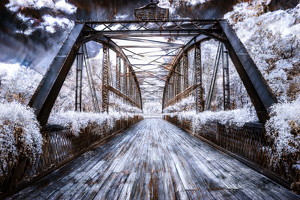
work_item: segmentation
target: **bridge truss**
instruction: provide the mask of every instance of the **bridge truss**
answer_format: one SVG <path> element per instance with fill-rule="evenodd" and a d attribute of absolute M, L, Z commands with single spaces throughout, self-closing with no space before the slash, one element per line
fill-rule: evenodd
<path fill-rule="evenodd" d="M 109 94 L 112 93 L 123 99 L 127 103 L 138 108 L 142 108 L 142 94 L 140 83 L 151 85 L 156 85 L 147 79 L 152 78 L 165 82 L 162 103 L 163 109 L 174 104 L 184 98 L 192 92 L 196 92 L 196 105 L 198 113 L 202 111 L 209 105 L 205 103 L 202 85 L 201 43 L 210 39 L 218 40 L 221 44 L 218 53 L 219 54 L 218 61 L 222 58 L 224 74 L 224 108 L 229 108 L 229 90 L 228 57 L 229 55 L 249 95 L 261 122 L 265 122 L 268 118 L 268 109 L 276 100 L 267 85 L 255 64 L 238 38 L 226 20 L 171 20 L 161 21 L 150 20 L 146 21 L 99 21 L 77 22 L 74 28 L 55 58 L 32 98 L 29 105 L 34 108 L 38 119 L 42 125 L 46 124 L 50 113 L 65 79 L 76 57 L 82 53 L 79 48 L 89 41 L 94 41 L 103 44 L 103 63 L 98 67 L 102 67 L 102 100 L 100 107 L 98 102 L 99 110 L 108 112 L 109 104 Z M 136 53 L 131 51 L 132 48 L 151 48 L 148 43 L 155 43 L 157 48 L 165 49 L 169 51 L 165 56 L 171 56 L 177 54 L 170 64 L 160 63 L 155 59 L 147 64 L 131 64 L 128 57 L 123 51 L 132 52 L 131 56 Z M 185 45 L 146 39 L 148 37 L 188 37 L 193 38 Z M 194 82 L 189 84 L 188 53 L 191 49 L 194 49 L 194 60 L 195 64 L 194 71 Z M 163 75 L 158 75 L 154 72 L 143 70 L 142 67 L 147 65 L 157 65 L 162 69 L 167 70 L 167 74 Z M 109 49 L 115 51 L 117 55 L 114 77 L 110 73 L 112 67 L 110 64 Z M 118 45 L 114 40 L 141 41 L 139 38 L 144 38 L 143 41 L 146 41 L 144 45 Z M 80 90 L 78 90 L 78 100 L 76 106 L 80 104 Z M 156 93 L 155 89 L 149 91 L 150 96 Z M 147 87 L 145 87 L 143 93 L 147 93 Z M 141 53 L 137 56 L 147 56 Z M 139 73 L 144 73 L 144 75 L 139 77 Z M 117 83 L 111 83 L 112 78 Z M 83 68 L 79 65 L 78 69 Z M 77 85 L 80 86 L 80 80 Z M 170 50 L 173 49 L 172 54 Z M 77 63 L 84 63 L 80 61 Z"/>

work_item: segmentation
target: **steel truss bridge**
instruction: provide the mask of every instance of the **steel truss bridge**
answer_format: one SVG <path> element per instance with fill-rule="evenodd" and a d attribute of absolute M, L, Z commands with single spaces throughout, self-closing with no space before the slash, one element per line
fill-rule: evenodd
<path fill-rule="evenodd" d="M 197 113 L 210 109 L 218 68 L 222 63 L 223 75 L 223 107 L 230 110 L 230 97 L 228 61 L 230 57 L 251 99 L 261 124 L 269 118 L 268 110 L 276 100 L 255 64 L 229 24 L 227 20 L 194 20 L 137 21 L 97 21 L 77 22 L 74 28 L 59 51 L 29 103 L 43 128 L 43 153 L 33 164 L 26 158 L 20 157 L 16 165 L 1 166 L 5 176 L 0 177 L 0 184 L 8 191 L 24 187 L 29 179 L 37 181 L 23 190 L 14 194 L 11 198 L 32 198 L 109 199 L 113 198 L 126 199 L 143 199 L 147 197 L 154 199 L 210 199 L 231 198 L 298 199 L 297 195 L 277 184 L 246 166 L 247 165 L 288 188 L 298 186 L 299 174 L 292 165 L 299 159 L 293 155 L 285 157 L 276 168 L 272 165 L 272 151 L 267 149 L 270 145 L 262 124 L 246 125 L 242 128 L 227 127 L 218 123 L 206 125 L 211 129 L 192 136 L 162 119 L 146 119 L 140 122 L 140 116 L 118 120 L 110 132 L 107 124 L 102 126 L 93 124 L 81 131 L 80 135 L 76 137 L 66 129 L 45 126 L 52 108 L 72 65 L 76 59 L 76 83 L 75 110 L 82 111 L 82 84 L 83 70 L 85 66 L 90 91 L 95 112 L 110 112 L 113 97 L 119 98 L 128 106 L 142 109 L 144 101 L 157 101 L 155 94 L 162 90 L 162 110 L 179 102 L 190 95 L 194 95 Z M 142 70 L 146 64 L 131 64 L 129 57 L 136 54 L 133 50 L 129 56 L 123 51 L 130 52 L 132 48 L 150 48 L 147 43 L 140 46 L 135 45 L 134 41 L 156 43 L 156 47 L 177 50 L 165 55 L 170 57 L 176 54 L 168 65 L 160 64 L 156 58 L 147 64 L 158 65 L 160 69 L 165 70 L 166 74 L 160 74 L 156 71 Z M 202 43 L 211 39 L 220 41 L 216 54 L 215 66 L 209 90 L 206 95 L 203 86 L 203 71 L 201 53 Z M 93 41 L 102 44 L 103 60 L 98 66 L 101 72 L 100 76 L 102 83 L 99 99 L 99 88 L 95 87 L 86 43 Z M 187 43 L 181 44 L 152 40 L 156 37 L 191 37 Z M 191 121 L 180 122 L 176 116 L 165 116 L 166 120 L 187 131 L 191 131 Z M 110 52 L 115 51 L 116 57 L 115 65 L 111 64 Z M 114 40 L 126 40 L 132 42 L 119 46 Z M 148 77 L 162 81 L 164 85 L 157 86 Z M 130 126 L 132 126 L 120 135 L 116 134 Z M 150 98 L 141 99 L 147 92 Z M 147 55 L 141 53 L 137 56 L 143 57 Z M 143 88 L 144 83 L 149 86 Z M 191 68 L 190 61 L 194 63 Z M 217 149 L 227 154 L 220 153 Z M 153 38 L 140 40 L 149 37 Z"/>
<path fill-rule="evenodd" d="M 139 69 L 137 65 L 132 65 L 123 50 L 128 48 L 143 47 L 131 45 L 119 46 L 112 40 L 119 39 L 133 41 L 140 37 L 168 37 L 172 36 L 181 37 L 193 37 L 188 43 L 180 47 L 175 44 L 176 48 L 180 50 L 169 66 L 162 66 L 169 71 L 166 78 L 156 76 L 154 73 L 148 72 L 149 77 L 154 77 L 166 82 L 163 92 L 163 109 L 174 104 L 196 90 L 196 105 L 197 113 L 210 108 L 211 99 L 215 78 L 212 78 L 212 82 L 207 99 L 203 99 L 201 57 L 201 43 L 210 39 L 219 40 L 221 44 L 218 49 L 217 60 L 217 65 L 223 57 L 224 83 L 224 108 L 229 109 L 230 98 L 229 89 L 228 58 L 228 54 L 231 59 L 242 81 L 255 108 L 260 121 L 263 123 L 268 119 L 268 109 L 276 100 L 255 64 L 229 24 L 226 20 L 221 19 L 219 20 L 179 20 L 157 21 L 97 21 L 77 22 L 74 28 L 55 58 L 32 98 L 29 105 L 34 108 L 38 119 L 42 125 L 46 124 L 51 110 L 66 77 L 76 57 L 77 57 L 77 77 L 76 109 L 81 109 L 81 100 L 80 95 L 82 66 L 86 49 L 85 42 L 94 41 L 103 44 L 103 63 L 98 67 L 102 67 L 102 102 L 99 103 L 96 97 L 92 82 L 92 78 L 89 79 L 95 109 L 97 112 L 104 111 L 108 111 L 109 105 L 109 92 L 113 93 L 124 100 L 131 105 L 142 109 L 142 99 L 140 85 L 134 68 Z M 188 82 L 189 77 L 188 68 L 188 58 L 187 53 L 194 48 L 194 58 L 195 63 L 194 72 L 194 80 L 192 84 Z M 112 71 L 109 61 L 109 48 L 117 53 L 116 69 L 114 74 L 110 73 Z M 159 47 L 170 46 L 175 45 L 171 43 L 159 42 Z M 158 64 L 154 62 L 148 64 Z"/>

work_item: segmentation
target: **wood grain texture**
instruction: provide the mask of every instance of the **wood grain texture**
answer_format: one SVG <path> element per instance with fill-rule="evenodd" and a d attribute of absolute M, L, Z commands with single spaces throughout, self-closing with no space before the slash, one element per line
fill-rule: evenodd
<path fill-rule="evenodd" d="M 300 197 L 231 157 L 214 149 L 183 131 L 177 127 L 161 119 L 151 119 L 144 120 L 134 125 L 106 144 L 93 149 L 23 190 L 8 198 L 11 199 L 128 199 L 247 199 L 300 199 Z"/>

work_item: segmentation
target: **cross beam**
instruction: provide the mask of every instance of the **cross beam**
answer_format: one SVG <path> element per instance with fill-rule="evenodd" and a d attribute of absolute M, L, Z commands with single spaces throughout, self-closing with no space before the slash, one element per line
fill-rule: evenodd
<path fill-rule="evenodd" d="M 84 38 L 105 37 L 115 38 L 130 37 L 138 37 L 161 36 L 194 36 L 199 34 L 203 34 L 211 37 L 215 37 L 220 39 L 227 40 L 221 36 L 222 30 L 219 25 L 219 20 L 204 20 L 206 19 L 199 20 L 187 19 L 185 20 L 181 20 L 157 21 L 94 21 L 84 22 L 85 25 L 90 28 L 84 31 Z"/>

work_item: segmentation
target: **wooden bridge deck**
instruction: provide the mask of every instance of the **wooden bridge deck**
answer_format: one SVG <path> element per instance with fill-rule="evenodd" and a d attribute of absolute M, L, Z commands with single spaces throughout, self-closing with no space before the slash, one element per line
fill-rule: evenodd
<path fill-rule="evenodd" d="M 300 199 L 298 196 L 229 156 L 214 149 L 189 135 L 180 129 L 161 119 L 145 119 L 127 130 L 121 135 L 104 145 L 97 147 L 40 180 L 9 198 L 12 199 L 126 199 Z"/>

